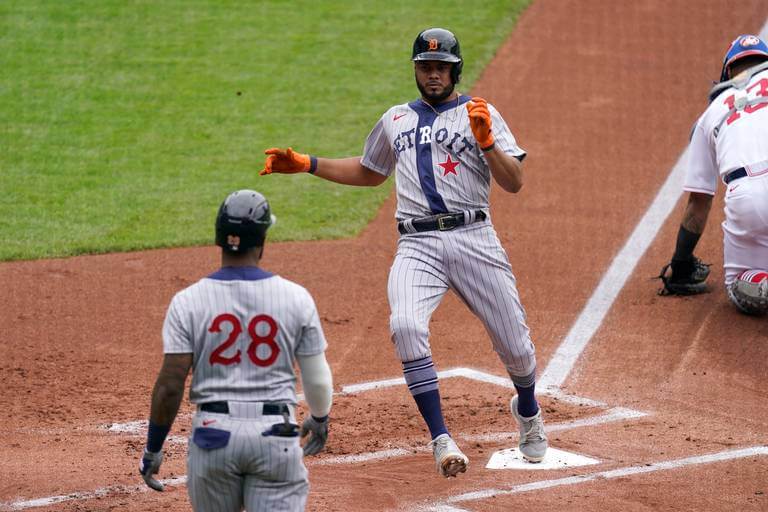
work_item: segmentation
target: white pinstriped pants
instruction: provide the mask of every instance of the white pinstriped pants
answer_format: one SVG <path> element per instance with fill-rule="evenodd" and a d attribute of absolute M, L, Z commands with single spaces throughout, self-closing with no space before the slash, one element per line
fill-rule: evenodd
<path fill-rule="evenodd" d="M 490 221 L 486 220 L 449 231 L 433 231 L 403 235 L 399 239 L 397 252 L 389 274 L 388 296 L 391 309 L 390 328 L 398 357 L 404 362 L 415 360 L 431 354 L 429 339 L 429 320 L 448 289 L 452 289 L 484 324 L 497 354 L 510 373 L 517 376 L 527 376 L 536 368 L 535 349 L 530 337 L 524 309 L 521 305 L 510 263 Z"/>
<path fill-rule="evenodd" d="M 192 431 L 211 421 L 207 426 L 230 432 L 231 436 L 227 446 L 212 450 L 206 450 L 199 447 L 190 438 L 188 457 L 188 490 L 193 510 L 201 512 L 240 512 L 244 509 L 249 512 L 264 511 L 296 512 L 304 510 L 309 490 L 308 473 L 303 461 L 303 451 L 298 437 L 291 438 L 261 435 L 273 424 L 284 421 L 281 416 L 232 417 L 227 414 L 199 412 L 193 418 Z"/>

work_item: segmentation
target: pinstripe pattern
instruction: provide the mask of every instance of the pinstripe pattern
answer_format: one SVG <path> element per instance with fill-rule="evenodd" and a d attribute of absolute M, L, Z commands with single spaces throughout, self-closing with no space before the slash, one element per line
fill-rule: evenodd
<path fill-rule="evenodd" d="M 303 463 L 303 454 L 298 437 L 288 438 L 260 435 L 273 424 L 282 421 L 281 416 L 268 416 L 252 418 L 234 418 L 224 414 L 198 413 L 193 420 L 193 429 L 201 426 L 203 421 L 214 421 L 213 427 L 231 432 L 230 442 L 226 447 L 213 450 L 200 449 L 190 438 L 188 458 L 188 485 L 190 500 L 195 511 L 240 512 L 244 506 L 246 511 L 299 511 L 304 510 L 309 488 L 307 470 Z"/>
<path fill-rule="evenodd" d="M 395 169 L 398 204 L 396 215 L 397 220 L 430 215 L 432 211 L 420 178 L 417 155 L 424 135 L 420 131 L 419 119 L 429 113 L 431 121 L 427 142 L 430 146 L 434 181 L 436 192 L 445 204 L 447 210 L 452 212 L 488 208 L 491 175 L 484 157 L 472 134 L 466 109 L 464 105 L 470 98 L 461 95 L 458 107 L 454 107 L 451 101 L 438 116 L 419 100 L 390 108 L 379 120 L 367 138 L 362 159 L 363 166 L 389 177 Z M 506 123 L 495 108 L 489 104 L 492 121 L 492 128 L 496 143 L 503 151 L 522 159 L 526 153 L 517 144 Z M 451 161 L 459 161 L 455 174 L 447 172 L 437 164 L 446 162 L 450 154 Z"/>
<path fill-rule="evenodd" d="M 197 404 L 215 401 L 229 401 L 230 415 L 198 412 L 193 421 L 193 431 L 202 426 L 231 432 L 228 446 L 211 450 L 202 449 L 190 439 L 188 458 L 188 490 L 194 511 L 240 511 L 244 507 L 249 511 L 299 511 L 304 509 L 309 487 L 299 439 L 261 435 L 274 423 L 283 422 L 282 416 L 261 416 L 263 402 L 281 402 L 296 405 L 295 355 L 315 355 L 323 352 L 327 345 L 314 301 L 307 290 L 295 283 L 253 268 L 243 270 L 223 269 L 179 292 L 171 301 L 163 328 L 164 353 L 194 353 L 190 400 Z"/>
<path fill-rule="evenodd" d="M 486 221 L 450 231 L 442 232 L 437 231 L 401 236 L 389 277 L 388 296 L 391 308 L 390 329 L 400 361 L 412 361 L 427 357 L 431 354 L 428 325 L 432 314 L 448 289 L 452 288 L 484 324 L 491 338 L 494 348 L 511 375 L 526 376 L 534 371 L 536 364 L 534 346 L 531 340 L 524 310 L 520 302 L 510 264 L 490 222 Z"/>
<path fill-rule="evenodd" d="M 295 385 L 296 379 L 293 364 L 295 355 L 313 355 L 325 351 L 326 344 L 316 307 L 310 295 L 302 286 L 277 276 L 251 281 L 237 280 L 225 281 L 206 278 L 178 293 L 172 300 L 163 328 L 164 353 L 194 353 L 194 361 L 190 400 L 194 403 L 225 400 L 266 401 L 296 403 Z M 280 350 L 276 363 L 266 367 L 249 363 L 247 352 L 251 340 L 247 330 L 248 322 L 257 315 L 268 315 L 279 325 L 275 340 Z M 228 365 L 209 363 L 213 351 L 223 343 L 233 328 L 231 323 L 223 323 L 219 333 L 210 333 L 209 329 L 217 315 L 230 313 L 239 319 L 242 331 L 233 345 L 220 354 L 225 357 L 234 357 L 239 349 L 241 363 Z M 256 354 L 262 358 L 268 357 L 271 351 L 266 344 L 258 344 Z M 262 336 L 268 335 L 269 327 L 264 321 L 256 325 L 256 333 Z"/>

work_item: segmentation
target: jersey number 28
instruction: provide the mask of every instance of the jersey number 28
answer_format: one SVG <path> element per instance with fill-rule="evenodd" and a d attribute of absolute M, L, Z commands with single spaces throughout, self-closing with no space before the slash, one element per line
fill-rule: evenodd
<path fill-rule="evenodd" d="M 278 329 L 276 321 L 268 315 L 262 314 L 252 318 L 248 324 L 247 330 L 251 341 L 247 349 L 247 354 L 251 362 L 257 366 L 266 367 L 274 363 L 279 354 L 280 349 L 275 339 Z M 209 360 L 210 365 L 221 364 L 226 366 L 241 363 L 241 352 L 240 348 L 233 356 L 226 356 L 222 354 L 235 343 L 242 332 L 242 326 L 238 317 L 228 312 L 217 316 L 213 321 L 208 331 L 212 333 L 221 333 L 221 324 L 226 323 L 231 324 L 232 328 L 226 340 L 214 349 L 210 355 Z M 267 345 L 270 351 L 268 357 L 260 358 L 257 353 L 257 348 L 263 344 Z M 267 323 L 269 330 L 265 336 L 259 335 L 256 330 L 259 323 Z"/>

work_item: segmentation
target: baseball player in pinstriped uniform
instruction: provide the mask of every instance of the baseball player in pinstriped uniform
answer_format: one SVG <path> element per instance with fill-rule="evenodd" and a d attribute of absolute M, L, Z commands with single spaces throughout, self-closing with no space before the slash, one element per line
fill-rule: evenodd
<path fill-rule="evenodd" d="M 161 492 L 164 486 L 154 478 L 162 461 L 162 445 L 177 414 L 190 368 L 193 372 L 189 398 L 197 407 L 189 443 L 187 487 L 194 511 L 304 511 L 309 485 L 302 455 L 318 453 L 324 446 L 328 435 L 328 416 L 332 401 L 332 376 L 324 354 L 326 342 L 314 302 L 306 288 L 259 268 L 267 230 L 274 220 L 265 197 L 251 189 L 230 193 L 221 206 L 216 220 L 216 242 L 222 249 L 222 268 L 175 295 L 169 306 L 163 328 L 164 360 L 153 391 L 147 443 L 139 470 L 148 486 Z M 294 360 L 299 364 L 305 396 L 311 414 L 300 427 L 294 423 L 296 402 Z M 299 438 L 310 435 L 302 451 Z"/>
<path fill-rule="evenodd" d="M 673 273 L 667 278 L 662 271 L 666 292 L 687 294 L 706 291 L 705 281 L 709 271 L 692 253 L 705 227 L 718 181 L 725 183 L 725 220 L 723 224 L 725 285 L 730 301 L 745 314 L 760 315 L 768 313 L 768 107 L 768 44 L 757 36 L 746 34 L 738 37 L 732 42 L 724 58 L 720 81 L 710 92 L 710 104 L 697 121 L 691 136 L 690 155 L 684 186 L 689 198 L 679 230 L 675 252 L 670 265 Z"/>
<path fill-rule="evenodd" d="M 375 125 L 367 139 L 362 157 L 326 159 L 277 148 L 269 149 L 262 174 L 308 172 L 337 183 L 362 186 L 377 186 L 394 172 L 396 180 L 398 230 L 401 234 L 388 282 L 388 296 L 391 308 L 390 327 L 397 355 L 402 362 L 405 380 L 432 437 L 431 443 L 438 471 L 448 478 L 466 470 L 469 461 L 450 436 L 443 419 L 436 370 L 431 357 L 428 326 L 432 314 L 449 288 L 453 290 L 484 323 L 495 349 L 518 391 L 510 406 L 520 428 L 520 451 L 531 462 L 541 461 L 548 446 L 539 407 L 534 395 L 536 358 L 508 258 L 497 237 L 489 216 L 489 193 L 491 177 L 507 192 L 517 192 L 522 185 L 522 161 L 525 155 L 496 109 L 483 99 L 460 95 L 454 88 L 459 81 L 463 63 L 457 38 L 447 30 L 436 28 L 423 31 L 414 42 L 412 57 L 420 99 L 390 108 Z"/>

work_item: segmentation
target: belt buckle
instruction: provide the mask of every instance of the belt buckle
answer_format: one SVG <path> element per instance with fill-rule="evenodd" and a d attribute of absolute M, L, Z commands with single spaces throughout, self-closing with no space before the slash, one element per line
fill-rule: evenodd
<path fill-rule="evenodd" d="M 450 215 L 445 215 L 437 218 L 438 230 L 443 231 L 451 230 L 455 228 L 458 224 L 454 216 Z"/>

